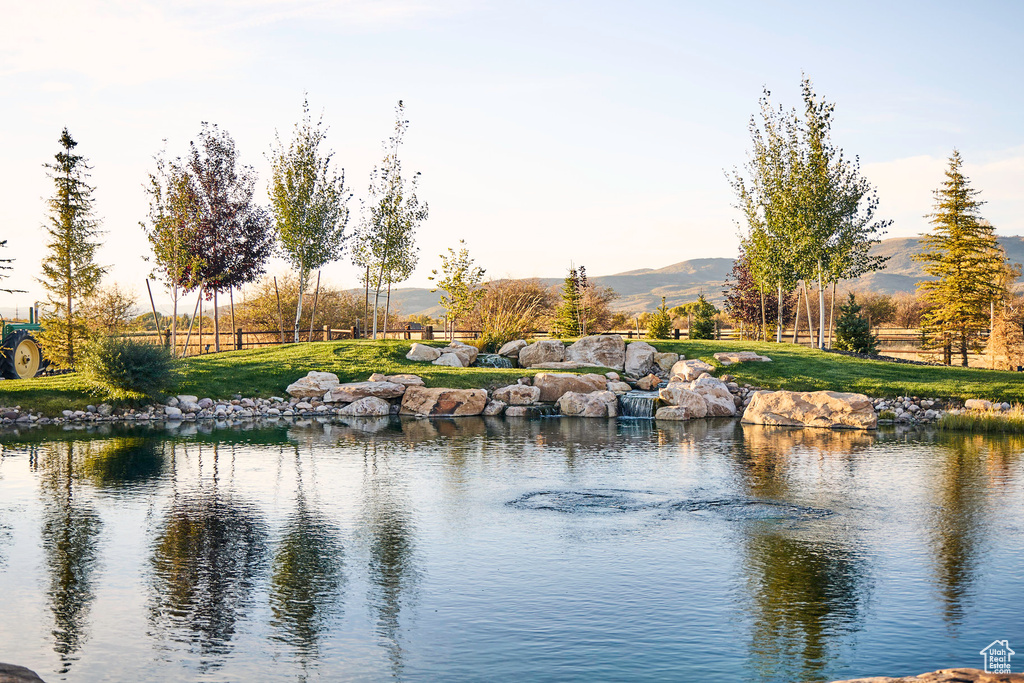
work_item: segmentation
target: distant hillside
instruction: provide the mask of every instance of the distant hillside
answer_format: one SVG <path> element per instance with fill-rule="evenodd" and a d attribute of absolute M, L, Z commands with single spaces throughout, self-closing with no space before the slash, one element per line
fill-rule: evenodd
<path fill-rule="evenodd" d="M 684 261 L 658 269 L 642 269 L 591 278 L 594 283 L 613 288 L 619 296 L 612 305 L 616 310 L 651 311 L 660 305 L 663 295 L 669 307 L 693 301 L 701 291 L 718 306 L 722 303 L 725 280 L 733 265 L 733 258 L 704 258 Z M 918 238 L 893 238 L 883 241 L 872 250 L 872 254 L 889 257 L 885 270 L 839 285 L 845 288 L 886 293 L 914 292 L 917 282 L 925 278 L 921 264 L 911 258 L 922 250 Z M 403 315 L 425 314 L 435 317 L 444 313 L 438 303 L 439 295 L 424 288 L 404 288 L 392 290 L 392 299 Z M 1024 263 L 1024 235 L 998 238 L 1012 263 Z M 543 283 L 552 286 L 560 285 L 563 277 L 540 279 Z"/>

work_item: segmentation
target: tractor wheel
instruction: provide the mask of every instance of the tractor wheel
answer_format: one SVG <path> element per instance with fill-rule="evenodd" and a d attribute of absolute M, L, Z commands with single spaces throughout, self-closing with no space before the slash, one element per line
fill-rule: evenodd
<path fill-rule="evenodd" d="M 0 375 L 7 379 L 22 379 L 31 378 L 42 372 L 50 363 L 43 359 L 40 347 L 37 341 L 25 330 L 18 330 L 10 334 L 3 340 L 2 357 L 0 361 Z"/>

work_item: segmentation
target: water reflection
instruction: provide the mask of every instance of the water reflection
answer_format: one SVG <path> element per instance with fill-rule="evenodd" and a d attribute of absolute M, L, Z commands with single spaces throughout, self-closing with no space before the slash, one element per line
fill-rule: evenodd
<path fill-rule="evenodd" d="M 97 487 L 114 490 L 121 490 L 126 493 L 135 492 L 141 483 L 158 479 L 163 472 L 164 466 L 163 445 L 159 439 L 153 436 L 131 436 L 114 438 L 95 444 L 88 444 L 89 447 L 82 447 L 81 469 L 84 477 Z"/>
<path fill-rule="evenodd" d="M 301 459 L 297 451 L 295 459 L 297 482 L 295 510 L 284 520 L 281 537 L 274 552 L 270 584 L 270 604 L 273 616 L 271 624 L 276 630 L 273 638 L 294 648 L 304 668 L 315 660 L 318 654 L 320 641 L 327 631 L 330 620 L 341 612 L 341 590 L 343 579 L 343 549 L 340 539 L 340 530 L 309 503 L 305 489 Z"/>
<path fill-rule="evenodd" d="M 376 620 L 376 633 L 387 651 L 393 678 L 401 679 L 404 668 L 404 657 L 401 639 L 401 615 L 418 580 L 414 557 L 414 540 L 415 530 L 407 499 L 406 485 L 390 462 L 388 449 L 373 441 L 364 449 L 364 469 L 362 526 L 367 538 L 369 549 L 368 567 L 370 586 L 369 604 Z"/>
<path fill-rule="evenodd" d="M 175 495 L 159 526 L 153 544 L 150 562 L 152 573 L 149 618 L 157 631 L 166 631 L 172 639 L 189 644 L 199 652 L 201 668 L 206 669 L 219 664 L 222 657 L 230 651 L 237 624 L 247 613 L 258 573 L 263 568 L 266 550 L 267 526 L 256 508 L 232 495 L 230 485 L 222 492 L 215 474 L 211 490 L 195 490 Z M 219 454 L 213 449 L 215 473 Z"/>
<path fill-rule="evenodd" d="M 847 548 L 837 544 L 792 537 L 788 532 L 756 530 L 745 541 L 745 568 L 753 596 L 752 663 L 764 677 L 774 680 L 821 680 L 829 663 L 837 654 L 838 638 L 859 628 L 867 571 L 866 561 Z"/>
<path fill-rule="evenodd" d="M 44 505 L 41 537 L 44 559 L 49 578 L 48 599 L 54 622 L 53 635 L 53 650 L 59 655 L 61 663 L 60 673 L 67 673 L 87 637 L 89 622 L 89 609 L 95 598 L 95 575 L 98 562 L 98 539 L 102 525 L 98 514 L 82 493 L 75 472 L 75 458 L 80 445 L 74 442 L 58 443 L 33 448 L 32 461 L 39 472 Z"/>

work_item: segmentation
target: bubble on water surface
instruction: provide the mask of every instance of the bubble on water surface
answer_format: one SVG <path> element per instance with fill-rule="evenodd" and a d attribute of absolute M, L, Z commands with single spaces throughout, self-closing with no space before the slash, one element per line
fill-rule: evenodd
<path fill-rule="evenodd" d="M 601 513 L 613 513 L 634 511 L 664 505 L 666 499 L 647 492 L 620 490 L 586 490 L 582 491 L 541 491 L 526 494 L 508 503 L 512 507 L 535 510 L 548 510 L 571 513 L 578 512 Z"/>
<path fill-rule="evenodd" d="M 739 498 L 692 501 L 680 501 L 669 505 L 671 510 L 689 512 L 705 516 L 714 516 L 734 521 L 757 520 L 789 520 L 816 519 L 829 516 L 834 513 L 830 510 L 775 501 Z"/>

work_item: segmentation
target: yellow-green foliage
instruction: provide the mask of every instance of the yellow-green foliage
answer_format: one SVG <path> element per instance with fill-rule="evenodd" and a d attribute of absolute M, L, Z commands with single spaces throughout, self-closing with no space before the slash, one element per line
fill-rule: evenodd
<path fill-rule="evenodd" d="M 950 431 L 963 431 L 985 433 L 1003 433 L 1020 434 L 1024 433 L 1024 406 L 1016 404 L 1008 411 L 965 411 L 957 413 L 946 413 L 938 422 L 939 429 Z"/>

